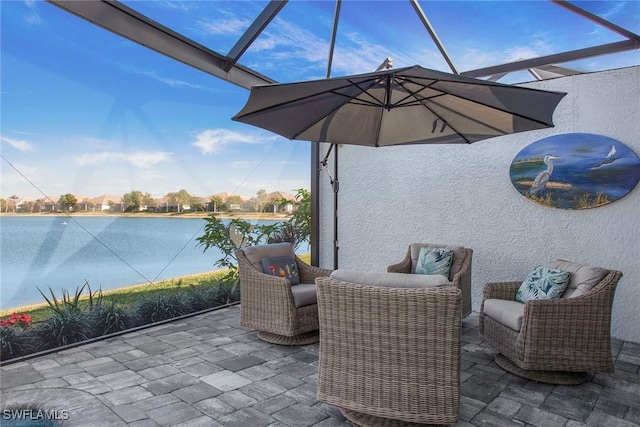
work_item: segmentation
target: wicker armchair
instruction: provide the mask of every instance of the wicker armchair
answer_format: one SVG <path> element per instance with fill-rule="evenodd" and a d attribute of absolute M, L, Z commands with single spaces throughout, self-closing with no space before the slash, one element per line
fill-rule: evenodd
<path fill-rule="evenodd" d="M 557 260 L 554 267 L 571 273 L 569 286 L 561 298 L 542 300 L 530 300 L 523 304 L 515 301 L 515 296 L 522 282 L 486 283 L 479 318 L 479 331 L 486 341 L 499 351 L 495 361 L 503 369 L 518 376 L 545 383 L 570 385 L 583 383 L 589 379 L 592 372 L 613 372 L 610 338 L 611 309 L 617 283 L 622 276 L 622 272 L 603 269 Z M 590 289 L 580 291 L 580 282 L 585 283 L 585 271 L 591 275 Z M 505 317 L 491 312 L 501 305 L 511 312 Z"/>
<path fill-rule="evenodd" d="M 236 250 L 241 296 L 241 325 L 259 330 L 258 335 L 262 340 L 272 343 L 284 345 L 302 345 L 318 342 L 318 313 L 315 295 L 315 278 L 329 275 L 331 271 L 306 264 L 294 254 L 292 245 L 288 243 L 275 244 L 247 247 Z M 293 287 L 288 279 L 262 273 L 261 259 L 268 256 L 273 257 L 289 255 L 294 258 L 300 277 L 300 284 Z M 306 301 L 299 303 L 297 295 L 306 295 Z M 313 296 L 310 301 L 309 296 L 310 292 Z"/>
<path fill-rule="evenodd" d="M 472 263 L 473 250 L 459 246 L 446 245 L 426 243 L 414 243 L 410 245 L 405 257 L 402 261 L 387 268 L 387 272 L 404 273 L 408 274 L 414 273 L 420 250 L 423 247 L 429 247 L 449 249 L 453 250 L 453 258 L 449 276 L 450 284 L 460 289 L 462 293 L 462 313 L 463 317 L 469 315 L 472 311 L 471 283 Z"/>
<path fill-rule="evenodd" d="M 320 325 L 320 346 L 318 376 L 318 400 L 338 407 L 347 419 L 359 426 L 412 426 L 424 424 L 455 424 L 459 417 L 461 329 L 461 301 L 460 290 L 450 286 L 423 288 L 395 288 L 372 286 L 340 281 L 333 278 L 317 278 Z"/>

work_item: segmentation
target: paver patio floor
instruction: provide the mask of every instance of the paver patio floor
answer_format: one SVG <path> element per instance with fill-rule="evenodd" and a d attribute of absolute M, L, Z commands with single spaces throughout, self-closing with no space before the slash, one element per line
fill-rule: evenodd
<path fill-rule="evenodd" d="M 255 331 L 239 326 L 240 306 L 233 306 L 11 364 L 0 367 L 0 384 L 3 408 L 20 403 L 33 403 L 43 410 L 69 411 L 63 426 L 247 426 L 337 427 L 350 425 L 336 408 L 316 401 L 318 345 L 291 347 L 272 345 L 259 340 Z M 640 343 L 613 341 L 616 372 L 612 374 L 596 374 L 590 382 L 577 386 L 554 386 L 528 381 L 504 372 L 493 361 L 495 351 L 483 341 L 478 332 L 478 314 L 474 313 L 463 320 L 460 422 L 456 426 L 540 426 L 640 426 Z"/>

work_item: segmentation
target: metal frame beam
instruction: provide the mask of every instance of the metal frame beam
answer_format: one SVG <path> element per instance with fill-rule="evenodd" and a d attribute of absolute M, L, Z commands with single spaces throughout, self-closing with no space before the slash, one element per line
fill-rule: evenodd
<path fill-rule="evenodd" d="M 471 77 L 483 77 L 540 67 L 546 65 L 556 64 L 603 55 L 638 49 L 640 48 L 640 42 L 632 40 L 623 41 L 566 52 L 540 57 L 523 60 L 462 72 L 461 75 Z"/>
<path fill-rule="evenodd" d="M 630 40 L 634 40 L 640 43 L 640 35 L 632 32 L 592 13 L 580 7 L 565 0 L 548 0 L 553 3 L 570 11 L 594 22 Z"/>
<path fill-rule="evenodd" d="M 232 48 L 227 55 L 227 62 L 226 71 L 230 70 L 235 65 L 239 59 L 255 40 L 282 9 L 286 5 L 289 0 L 272 0 L 265 8 L 258 17 L 254 20 L 250 26 Z"/>
<path fill-rule="evenodd" d="M 154 21 L 132 9 L 118 2 L 100 0 L 80 1 L 46 0 L 51 4 L 121 36 L 214 76 L 248 89 L 254 85 L 275 83 L 275 81 L 251 69 L 238 65 L 234 65 L 227 69 L 227 61 L 226 57 L 199 44 Z"/>
<path fill-rule="evenodd" d="M 433 41 L 454 74 L 460 74 L 447 52 L 445 48 L 423 10 L 416 0 L 409 0 L 415 11 L 421 21 L 423 25 L 430 35 Z"/>

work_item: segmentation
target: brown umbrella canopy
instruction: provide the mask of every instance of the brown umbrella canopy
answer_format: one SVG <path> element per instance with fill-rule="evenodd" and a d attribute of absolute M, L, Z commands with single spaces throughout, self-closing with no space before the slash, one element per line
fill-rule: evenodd
<path fill-rule="evenodd" d="M 232 119 L 269 130 L 290 139 L 370 146 L 385 146 L 409 144 L 430 144 L 471 143 L 487 138 L 553 126 L 553 112 L 565 93 L 538 90 L 486 81 L 413 66 L 364 74 L 311 81 L 254 86 L 245 107 Z"/>

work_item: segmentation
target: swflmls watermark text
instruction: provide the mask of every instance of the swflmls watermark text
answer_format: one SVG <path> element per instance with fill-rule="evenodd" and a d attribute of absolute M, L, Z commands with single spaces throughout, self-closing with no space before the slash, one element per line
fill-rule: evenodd
<path fill-rule="evenodd" d="M 28 409 L 10 410 L 6 409 L 2 411 L 2 420 L 27 420 L 31 421 L 54 420 L 69 420 L 69 410 L 40 410 Z"/>

